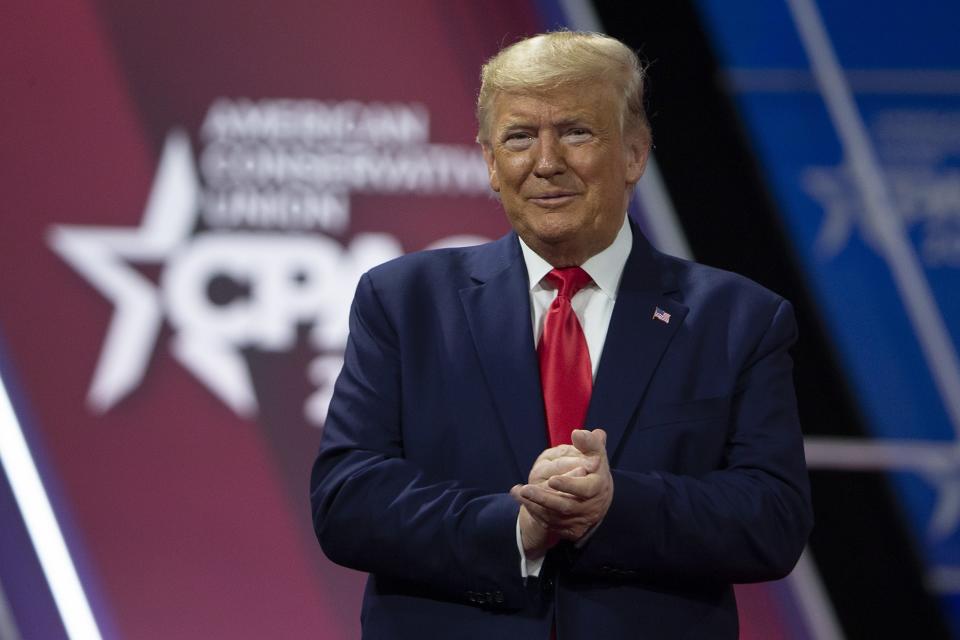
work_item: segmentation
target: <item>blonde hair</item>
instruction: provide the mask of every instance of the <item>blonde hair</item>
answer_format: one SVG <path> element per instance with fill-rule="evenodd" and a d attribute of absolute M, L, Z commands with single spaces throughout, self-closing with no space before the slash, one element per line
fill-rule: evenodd
<path fill-rule="evenodd" d="M 650 129 L 643 105 L 644 68 L 635 53 L 620 41 L 602 34 L 590 32 L 557 31 L 537 35 L 521 40 L 503 49 L 489 60 L 481 69 L 481 86 L 477 100 L 478 142 L 485 144 L 489 142 L 491 112 L 495 98 L 501 92 L 523 94 L 535 94 L 578 83 L 604 81 L 612 83 L 619 91 L 621 98 L 621 129 L 631 126 L 637 127 L 649 140 Z"/>

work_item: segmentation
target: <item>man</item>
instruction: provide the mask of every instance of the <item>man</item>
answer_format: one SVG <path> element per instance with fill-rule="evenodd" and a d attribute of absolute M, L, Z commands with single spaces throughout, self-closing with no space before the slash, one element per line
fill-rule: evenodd
<path fill-rule="evenodd" d="M 642 106 L 642 72 L 636 57 L 625 45 L 603 35 L 561 32 L 532 37 L 505 49 L 486 64 L 478 103 L 479 137 L 494 188 L 515 232 L 486 246 L 414 254 L 375 268 L 361 278 L 353 307 L 344 368 L 336 386 L 311 484 L 314 525 L 323 550 L 335 562 L 371 573 L 361 613 L 365 638 L 736 638 L 738 626 L 731 583 L 781 578 L 794 566 L 811 527 L 809 495 L 787 349 L 796 337 L 790 303 L 742 277 L 658 254 L 625 215 L 630 192 L 643 173 L 651 137 Z"/>

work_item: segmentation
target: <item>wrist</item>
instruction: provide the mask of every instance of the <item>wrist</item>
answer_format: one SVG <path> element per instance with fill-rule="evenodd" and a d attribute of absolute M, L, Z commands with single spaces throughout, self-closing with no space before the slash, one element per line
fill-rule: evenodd
<path fill-rule="evenodd" d="M 558 542 L 558 537 L 530 515 L 526 508 L 521 506 L 519 517 L 519 526 L 524 555 L 531 560 L 535 560 L 545 555 L 548 550 Z"/>

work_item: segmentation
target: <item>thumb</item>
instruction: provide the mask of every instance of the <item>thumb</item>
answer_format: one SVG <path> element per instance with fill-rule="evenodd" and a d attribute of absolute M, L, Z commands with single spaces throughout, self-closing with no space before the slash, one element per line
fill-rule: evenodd
<path fill-rule="evenodd" d="M 607 436 L 605 430 L 597 428 L 591 431 L 585 430 L 575 430 L 572 434 L 572 443 L 582 454 L 601 453 L 605 451 L 606 442 Z"/>

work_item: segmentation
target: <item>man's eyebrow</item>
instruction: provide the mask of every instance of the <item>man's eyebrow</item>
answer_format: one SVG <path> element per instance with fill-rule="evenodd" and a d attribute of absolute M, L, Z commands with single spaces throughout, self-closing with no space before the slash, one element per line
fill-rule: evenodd
<path fill-rule="evenodd" d="M 498 130 L 502 131 L 512 128 L 523 128 L 537 126 L 534 122 L 540 119 L 533 116 L 518 115 L 506 117 L 503 122 L 499 125 Z M 556 120 L 550 122 L 551 126 L 559 127 L 588 124 L 592 122 L 590 115 L 584 112 L 577 112 L 579 113 L 566 114 Z"/>
<path fill-rule="evenodd" d="M 564 126 L 589 124 L 593 121 L 591 119 L 587 114 L 581 113 L 566 116 L 554 123 L 557 126 L 563 127 Z"/>
<path fill-rule="evenodd" d="M 498 130 L 504 130 L 517 127 L 527 127 L 534 126 L 533 123 L 536 118 L 521 115 L 519 116 L 511 116 L 504 119 L 498 127 Z"/>

